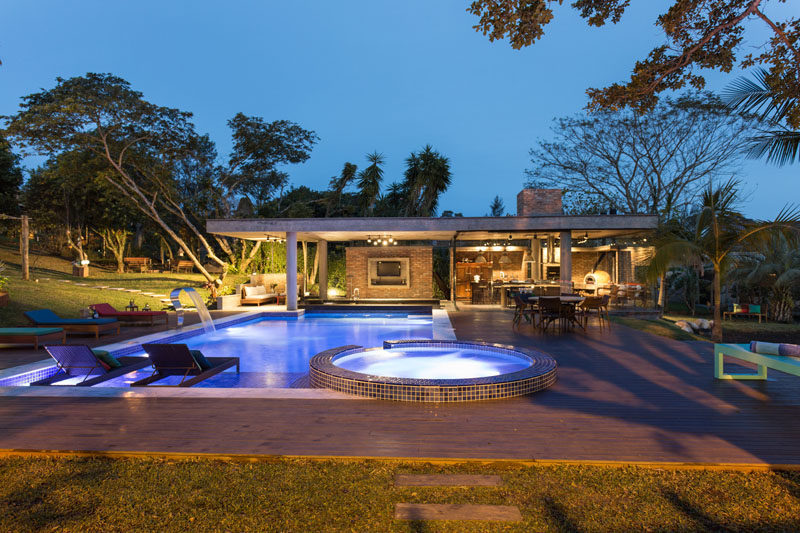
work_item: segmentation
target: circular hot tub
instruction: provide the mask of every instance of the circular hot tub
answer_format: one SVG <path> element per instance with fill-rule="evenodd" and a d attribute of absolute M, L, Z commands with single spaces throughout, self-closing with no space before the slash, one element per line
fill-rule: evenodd
<path fill-rule="evenodd" d="M 533 393 L 550 387 L 557 380 L 557 364 L 551 356 L 541 352 L 501 345 L 475 342 L 415 340 L 411 341 L 385 341 L 383 348 L 365 348 L 358 346 L 344 346 L 321 352 L 310 360 L 310 382 L 312 387 L 326 388 L 360 396 L 399 401 L 430 402 L 458 402 L 506 398 Z"/>

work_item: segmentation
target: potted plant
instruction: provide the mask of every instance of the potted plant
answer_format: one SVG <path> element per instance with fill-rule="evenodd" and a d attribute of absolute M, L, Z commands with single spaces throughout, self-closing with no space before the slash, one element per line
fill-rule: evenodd
<path fill-rule="evenodd" d="M 216 298 L 216 308 L 220 310 L 236 309 L 240 304 L 241 300 L 241 296 L 237 293 L 233 287 L 229 286 L 225 286 L 220 289 Z"/>
<path fill-rule="evenodd" d="M 9 281 L 8 277 L 4 275 L 6 268 L 4 264 L 0 261 L 0 307 L 8 306 L 9 299 L 9 295 L 7 289 Z"/>

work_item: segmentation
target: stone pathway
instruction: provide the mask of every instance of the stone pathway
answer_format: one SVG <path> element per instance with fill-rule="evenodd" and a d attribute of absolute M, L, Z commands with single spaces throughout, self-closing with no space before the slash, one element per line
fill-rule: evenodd
<path fill-rule="evenodd" d="M 425 504 L 397 503 L 395 507 L 394 518 L 398 520 L 421 521 L 439 520 L 472 521 L 509 521 L 514 522 L 523 521 L 518 506 L 472 504 Z M 405 487 L 413 486 L 426 487 L 498 487 L 502 485 L 502 478 L 496 475 L 442 474 L 425 475 L 405 474 L 398 474 L 395 478 L 395 485 Z"/>

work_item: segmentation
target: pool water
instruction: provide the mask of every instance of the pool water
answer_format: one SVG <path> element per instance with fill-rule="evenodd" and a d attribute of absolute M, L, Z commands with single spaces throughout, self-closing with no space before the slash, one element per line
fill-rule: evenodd
<path fill-rule="evenodd" d="M 377 313 L 356 314 L 306 314 L 298 318 L 261 318 L 187 339 L 185 343 L 192 349 L 199 349 L 207 356 L 232 356 L 240 358 L 240 375 L 228 370 L 199 383 L 194 387 L 287 387 L 307 376 L 309 359 L 321 351 L 344 345 L 358 345 L 368 347 L 381 346 L 384 340 L 411 339 L 431 339 L 433 335 L 433 322 L 431 316 Z M 128 386 L 130 382 L 149 376 L 152 371 L 145 369 L 96 385 L 111 387 Z M 157 383 L 167 384 L 180 382 L 179 377 L 169 377 Z"/>
<path fill-rule="evenodd" d="M 495 376 L 519 371 L 531 366 L 531 360 L 514 355 L 475 349 L 439 347 L 409 347 L 371 350 L 340 356 L 331 361 L 335 366 L 356 372 L 377 376 L 420 379 L 463 379 Z"/>

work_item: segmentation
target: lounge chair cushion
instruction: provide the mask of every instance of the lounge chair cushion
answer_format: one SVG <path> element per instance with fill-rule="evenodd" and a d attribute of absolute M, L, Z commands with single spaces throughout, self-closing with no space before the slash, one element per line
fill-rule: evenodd
<path fill-rule="evenodd" d="M 52 311 L 48 309 L 40 309 L 42 310 L 28 311 L 23 314 L 36 324 L 47 325 L 60 325 L 64 324 L 69 325 L 81 325 L 102 324 L 113 323 L 117 320 L 112 318 L 88 319 L 75 319 L 61 318 Z"/>
<path fill-rule="evenodd" d="M 104 350 L 96 349 L 91 350 L 101 363 L 108 367 L 107 369 L 121 368 L 123 365 L 112 355 L 108 351 Z"/>
<path fill-rule="evenodd" d="M 33 327 L 29 328 L 21 327 L 15 328 L 0 328 L 0 336 L 17 336 L 24 335 L 37 336 L 61 332 L 63 328 L 39 328 Z"/>
<path fill-rule="evenodd" d="M 209 370 L 213 366 L 206 358 L 203 353 L 199 350 L 190 350 L 191 355 L 195 361 L 202 370 Z"/>

